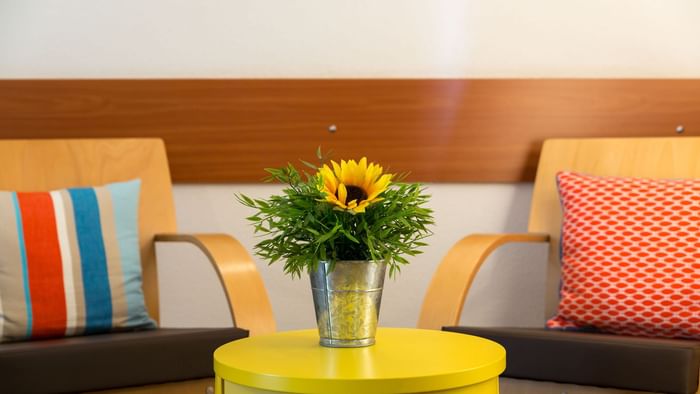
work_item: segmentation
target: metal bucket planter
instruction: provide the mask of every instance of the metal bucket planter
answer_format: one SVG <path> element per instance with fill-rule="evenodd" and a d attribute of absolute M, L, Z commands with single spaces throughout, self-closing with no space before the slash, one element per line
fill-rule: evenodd
<path fill-rule="evenodd" d="M 314 304 L 321 345 L 329 347 L 361 347 L 374 345 L 386 267 L 385 263 L 365 261 L 339 261 L 334 264 L 334 269 L 330 272 L 330 264 L 325 262 L 319 263 L 318 269 L 310 274 Z"/>

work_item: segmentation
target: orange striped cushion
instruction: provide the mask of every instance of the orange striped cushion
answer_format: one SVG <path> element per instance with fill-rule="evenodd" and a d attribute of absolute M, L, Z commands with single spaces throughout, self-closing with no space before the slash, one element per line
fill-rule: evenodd
<path fill-rule="evenodd" d="M 135 180 L 91 188 L 73 188 L 48 192 L 0 192 L 0 302 L 0 341 L 7 341 L 100 333 L 118 329 L 149 328 L 156 327 L 146 310 L 142 290 L 137 218 L 140 181 Z"/>

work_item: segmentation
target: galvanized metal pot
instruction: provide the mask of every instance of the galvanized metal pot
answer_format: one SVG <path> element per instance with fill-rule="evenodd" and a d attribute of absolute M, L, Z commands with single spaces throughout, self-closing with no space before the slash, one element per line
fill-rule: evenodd
<path fill-rule="evenodd" d="M 330 264 L 326 262 L 319 263 L 317 270 L 310 275 L 315 310 L 321 345 L 329 347 L 360 347 L 373 345 L 375 341 L 375 334 L 378 321 L 383 286 L 386 269 L 386 263 L 382 262 L 362 261 L 337 261 L 334 265 L 334 269 L 330 271 Z"/>

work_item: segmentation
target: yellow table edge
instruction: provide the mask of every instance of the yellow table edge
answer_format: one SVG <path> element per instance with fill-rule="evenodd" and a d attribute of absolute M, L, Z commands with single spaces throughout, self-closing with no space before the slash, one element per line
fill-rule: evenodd
<path fill-rule="evenodd" d="M 221 362 L 217 356 L 227 344 L 222 346 L 214 352 L 214 369 L 217 377 L 241 385 L 259 389 L 274 391 L 306 393 L 319 393 L 356 394 L 360 392 L 366 394 L 390 392 L 395 393 L 409 393 L 447 390 L 476 384 L 496 378 L 505 370 L 506 360 L 505 349 L 494 342 L 483 338 L 477 339 L 487 341 L 499 347 L 499 353 L 491 362 L 476 369 L 436 375 L 411 377 L 366 379 L 351 379 L 303 378 L 283 376 L 270 376 L 236 368 Z M 440 331 L 403 328 L 378 328 L 386 333 L 397 330 L 426 331 L 442 335 L 469 336 L 465 334 Z M 312 332 L 317 337 L 317 330 L 297 330 L 268 335 L 279 335 Z M 265 336 L 250 337 L 229 343 L 234 344 L 240 341 L 254 340 Z"/>

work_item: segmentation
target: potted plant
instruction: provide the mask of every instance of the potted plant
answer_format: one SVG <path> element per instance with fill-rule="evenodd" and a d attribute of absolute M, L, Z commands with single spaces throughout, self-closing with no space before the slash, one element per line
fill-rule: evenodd
<path fill-rule="evenodd" d="M 241 203 L 257 210 L 249 219 L 254 225 L 254 232 L 266 237 L 255 246 L 256 254 L 271 263 L 284 260 L 284 272 L 298 278 L 304 271 L 310 274 L 321 345 L 335 347 L 353 347 L 373 345 L 377 323 L 385 272 L 388 265 L 390 277 L 399 272 L 402 266 L 409 262 L 406 257 L 420 253 L 424 238 L 431 234 L 428 226 L 433 223 L 432 211 L 424 206 L 429 198 L 420 184 L 402 182 L 404 177 L 385 173 L 380 165 L 368 162 L 364 157 L 358 161 L 353 160 L 336 162 L 319 166 L 303 161 L 313 172 L 299 171 L 291 164 L 285 167 L 265 169 L 270 174 L 267 181 L 277 181 L 287 184 L 282 193 L 266 199 L 253 199 L 243 195 L 236 196 Z M 320 161 L 325 160 L 318 150 L 317 155 Z"/>

